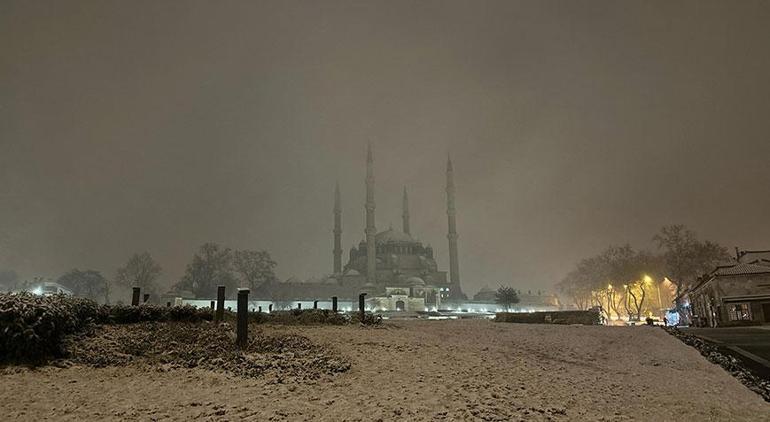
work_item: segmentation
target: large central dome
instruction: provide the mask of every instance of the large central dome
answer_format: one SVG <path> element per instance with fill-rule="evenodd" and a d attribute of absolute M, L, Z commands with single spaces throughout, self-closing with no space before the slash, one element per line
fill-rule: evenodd
<path fill-rule="evenodd" d="M 391 227 L 389 229 L 376 234 L 375 239 L 376 243 L 387 243 L 391 242 L 404 243 L 417 243 L 417 241 L 408 234 L 394 229 Z"/>

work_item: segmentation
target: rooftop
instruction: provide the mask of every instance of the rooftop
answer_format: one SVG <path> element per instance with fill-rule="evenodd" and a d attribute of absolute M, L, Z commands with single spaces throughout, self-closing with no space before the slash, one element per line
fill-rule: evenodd
<path fill-rule="evenodd" d="M 410 234 L 404 233 L 395 229 L 391 228 L 376 234 L 375 237 L 375 241 L 378 243 L 398 242 L 403 243 L 419 243 Z"/>
<path fill-rule="evenodd" d="M 748 275 L 753 274 L 763 274 L 770 273 L 770 266 L 752 264 L 744 263 L 740 263 L 732 266 L 718 267 L 712 274 L 715 276 Z"/>

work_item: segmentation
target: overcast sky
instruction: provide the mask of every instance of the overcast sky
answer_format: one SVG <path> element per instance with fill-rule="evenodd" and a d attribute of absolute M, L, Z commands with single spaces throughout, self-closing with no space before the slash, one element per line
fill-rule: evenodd
<path fill-rule="evenodd" d="M 55 276 L 71 268 L 94 268 L 111 277 L 131 253 L 148 250 L 163 265 L 167 284 L 177 280 L 200 243 L 212 241 L 235 248 L 267 249 L 278 262 L 278 276 L 304 278 L 331 272 L 333 187 L 339 179 L 343 201 L 344 250 L 363 239 L 365 152 L 368 141 L 375 151 L 377 228 L 400 227 L 401 186 L 409 186 L 413 234 L 435 247 L 440 268 L 448 269 L 444 183 L 445 156 L 451 152 L 455 164 L 461 277 L 466 293 L 508 282 L 522 289 L 550 289 L 579 259 L 614 244 L 630 242 L 639 247 L 652 247 L 650 237 L 664 224 L 682 223 L 723 245 L 770 249 L 770 24 L 769 1 L 407 1 L 4 1 L 0 2 L 0 268 L 15 269 L 22 277 Z"/>

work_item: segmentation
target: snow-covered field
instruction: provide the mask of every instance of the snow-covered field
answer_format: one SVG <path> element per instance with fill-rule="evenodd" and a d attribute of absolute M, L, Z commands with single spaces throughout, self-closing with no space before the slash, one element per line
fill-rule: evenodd
<path fill-rule="evenodd" d="M 660 329 L 647 327 L 568 326 L 506 324 L 483 320 L 390 322 L 380 329 L 353 327 L 266 327 L 266 331 L 294 332 L 335 348 L 352 361 L 351 371 L 313 381 L 276 383 L 276 379 L 242 379 L 198 369 L 162 371 L 152 368 L 134 366 L 98 369 L 84 367 L 28 369 L 5 367 L 0 376 L 0 415 L 21 420 L 188 420 L 196 418 L 215 420 L 573 420 L 663 421 L 704 420 L 770 420 L 770 406 L 719 367 L 707 362 L 698 352 Z"/>

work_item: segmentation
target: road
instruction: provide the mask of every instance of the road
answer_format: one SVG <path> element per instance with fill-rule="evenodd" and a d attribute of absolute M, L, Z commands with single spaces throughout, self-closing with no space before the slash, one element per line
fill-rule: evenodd
<path fill-rule="evenodd" d="M 700 337 L 708 341 L 726 346 L 761 364 L 770 369 L 770 326 L 760 326 L 758 327 L 705 328 L 692 328 L 686 329 L 686 332 Z"/>

